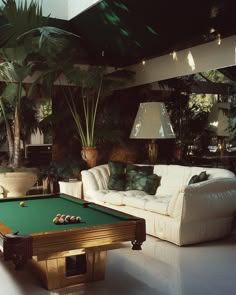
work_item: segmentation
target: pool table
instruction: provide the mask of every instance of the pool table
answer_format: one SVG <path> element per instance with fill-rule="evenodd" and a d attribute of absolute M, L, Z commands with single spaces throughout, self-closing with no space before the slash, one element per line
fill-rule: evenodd
<path fill-rule="evenodd" d="M 120 242 L 131 241 L 132 245 L 132 249 L 137 250 L 141 249 L 142 242 L 146 240 L 145 221 L 146 220 L 76 198 L 63 194 L 51 194 L 49 195 L 29 196 L 17 198 L 10 198 L 0 199 L 0 244 L 5 260 L 12 260 L 17 268 L 22 267 L 27 261 L 38 274 L 46 288 L 53 289 L 86 282 L 103 279 L 105 274 L 106 251 L 115 248 L 123 247 Z M 62 224 L 56 224 L 52 221 L 57 214 L 73 215 L 81 217 L 81 222 Z M 24 206 L 20 206 L 20 202 L 24 202 Z"/>

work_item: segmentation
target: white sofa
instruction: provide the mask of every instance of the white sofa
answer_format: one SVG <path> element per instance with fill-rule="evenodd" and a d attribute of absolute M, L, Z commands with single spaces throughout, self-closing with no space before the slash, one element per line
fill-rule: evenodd
<path fill-rule="evenodd" d="M 174 165 L 154 165 L 154 173 L 161 177 L 161 182 L 157 190 L 155 195 L 148 195 L 144 192 L 135 190 L 125 191 L 116 191 L 108 189 L 109 171 L 108 163 L 90 169 L 82 171 L 83 195 L 85 200 L 93 202 L 127 213 L 146 219 L 146 230 L 148 234 L 155 236 L 161 239 L 169 241 L 180 246 L 190 244 L 222 238 L 230 234 L 232 230 L 236 209 L 236 179 L 234 173 L 226 169 L 214 168 L 193 167 Z M 198 174 L 205 170 L 209 176 L 207 181 L 194 184 L 188 185 L 190 178 L 194 175 Z"/>

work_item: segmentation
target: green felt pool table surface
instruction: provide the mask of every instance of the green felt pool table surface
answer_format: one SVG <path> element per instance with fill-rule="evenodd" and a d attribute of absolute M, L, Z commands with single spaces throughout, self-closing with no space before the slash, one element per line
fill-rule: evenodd
<path fill-rule="evenodd" d="M 44 195 L 13 199 L 0 199 L 0 222 L 5 224 L 14 232 L 18 232 L 19 235 L 24 235 L 33 234 L 41 232 L 46 232 L 71 229 L 76 228 L 81 228 L 101 225 L 118 223 L 131 220 L 134 220 L 134 217 L 123 214 L 117 211 L 113 211 L 107 208 L 101 207 L 95 204 L 89 204 L 87 208 L 83 206 L 85 202 L 81 200 L 62 194 L 58 194 L 54 195 Z M 81 223 L 54 224 L 53 219 L 58 214 L 62 214 L 81 217 Z M 19 206 L 21 201 L 24 201 L 25 205 L 24 207 Z"/>

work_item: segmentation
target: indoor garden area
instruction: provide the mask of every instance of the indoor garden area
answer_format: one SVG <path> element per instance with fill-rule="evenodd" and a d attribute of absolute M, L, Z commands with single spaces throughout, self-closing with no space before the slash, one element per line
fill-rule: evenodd
<path fill-rule="evenodd" d="M 236 262 L 235 254 L 236 180 L 236 33 L 235 15 L 236 5 L 233 0 L 186 1 L 152 0 L 141 1 L 125 0 L 40 0 L 0 0 L 0 274 L 1 292 L 5 295 L 119 294 L 142 295 L 234 294 L 236 287 L 234 275 Z"/>

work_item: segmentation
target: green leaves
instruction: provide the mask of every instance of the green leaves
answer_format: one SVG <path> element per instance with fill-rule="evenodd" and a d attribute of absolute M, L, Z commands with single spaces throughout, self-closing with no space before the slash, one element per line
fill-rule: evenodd
<path fill-rule="evenodd" d="M 3 11 L 7 21 L 5 25 L 0 27 L 0 45 L 2 46 L 9 47 L 16 46 L 17 42 L 17 37 L 21 35 L 27 31 L 34 28 L 43 26 L 48 22 L 48 18 L 43 17 L 42 12 L 41 3 L 37 3 L 36 1 L 31 1 L 28 6 L 27 1 L 19 1 L 18 6 L 15 0 L 4 0 L 2 1 L 5 5 Z"/>
<path fill-rule="evenodd" d="M 0 76 L 4 81 L 9 82 L 13 82 L 17 83 L 18 82 L 22 82 L 27 76 L 31 74 L 31 72 L 33 64 L 28 64 L 27 67 L 23 66 L 20 64 L 13 61 L 7 61 L 0 64 Z"/>
<path fill-rule="evenodd" d="M 70 82 L 77 86 L 77 93 L 72 93 L 71 89 L 66 89 L 69 91 L 64 92 L 68 105 L 70 111 L 75 122 L 80 139 L 83 147 L 95 147 L 95 139 L 94 135 L 96 118 L 97 114 L 98 105 L 100 98 L 103 80 L 103 75 L 104 69 L 101 67 L 91 67 L 82 70 L 77 67 L 75 67 L 66 74 L 66 76 Z M 82 104 L 79 105 L 79 100 L 82 100 Z"/>
<path fill-rule="evenodd" d="M 28 44 L 29 40 L 31 40 L 33 48 L 34 47 L 38 47 L 40 53 L 41 52 L 45 56 L 45 52 L 56 55 L 54 54 L 61 52 L 67 48 L 69 48 L 69 46 L 70 42 L 69 37 L 77 38 L 81 38 L 77 35 L 70 32 L 56 27 L 48 26 L 44 26 L 46 25 L 38 27 L 28 30 L 19 35 L 18 36 L 16 40 L 22 44 Z"/>

